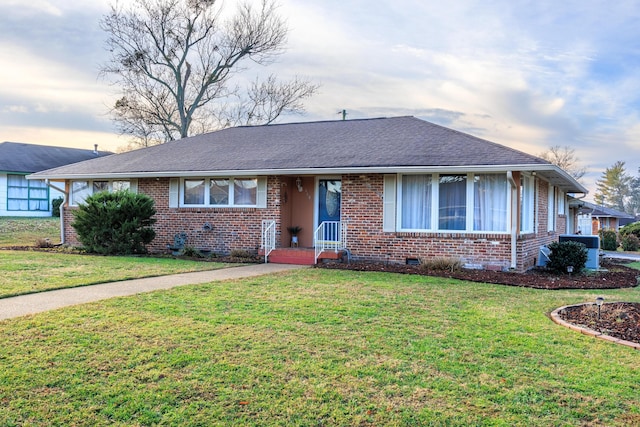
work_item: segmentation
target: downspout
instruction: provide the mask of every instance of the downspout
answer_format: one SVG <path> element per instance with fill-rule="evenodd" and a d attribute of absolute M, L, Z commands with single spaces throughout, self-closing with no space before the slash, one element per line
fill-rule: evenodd
<path fill-rule="evenodd" d="M 45 179 L 46 185 L 62 193 L 63 195 L 63 200 L 59 207 L 60 219 L 60 225 L 61 241 L 60 245 L 65 245 L 65 238 L 64 215 L 64 206 L 68 198 L 68 194 L 65 190 L 61 189 L 50 183 L 49 179 Z"/>
<path fill-rule="evenodd" d="M 517 216 L 518 207 L 517 192 L 518 187 L 513 177 L 512 171 L 507 171 L 507 179 L 510 184 L 512 192 L 511 203 L 511 264 L 510 268 L 514 271 L 517 267 L 517 223 L 518 225 Z"/>

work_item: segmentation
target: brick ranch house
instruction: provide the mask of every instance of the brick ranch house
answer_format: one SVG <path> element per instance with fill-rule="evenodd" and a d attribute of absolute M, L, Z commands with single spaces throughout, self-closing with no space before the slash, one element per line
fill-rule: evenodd
<path fill-rule="evenodd" d="M 310 262 L 282 255 L 293 243 L 288 227 L 301 226 L 296 252 L 315 247 L 310 263 L 332 251 L 344 251 L 354 260 L 378 260 L 402 263 L 438 256 L 458 257 L 470 267 L 523 271 L 534 266 L 541 246 L 555 240 L 567 230 L 568 213 L 567 194 L 588 191 L 563 170 L 535 156 L 412 117 L 399 117 L 356 120 L 315 122 L 229 128 L 147 148 L 31 174 L 30 178 L 64 182 L 67 195 L 62 223 L 64 242 L 77 245 L 72 212 L 92 192 L 125 188 L 152 196 L 156 204 L 156 237 L 148 249 L 152 252 L 165 252 L 177 233 L 186 232 L 188 246 L 225 254 L 234 249 L 267 252 L 269 261 Z"/>

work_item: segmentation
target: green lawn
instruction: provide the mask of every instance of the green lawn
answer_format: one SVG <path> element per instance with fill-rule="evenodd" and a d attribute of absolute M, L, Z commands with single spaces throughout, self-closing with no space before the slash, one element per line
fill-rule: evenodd
<path fill-rule="evenodd" d="M 0 298 L 49 290 L 81 286 L 105 282 L 186 272 L 219 269 L 230 265 L 220 263 L 191 261 L 168 258 L 138 257 L 110 257 L 47 252 L 9 251 L 3 249 L 0 253 Z"/>
<path fill-rule="evenodd" d="M 0 217 L 0 247 L 5 246 L 35 246 L 38 239 L 44 239 L 48 238 L 52 244 L 56 244 L 60 243 L 60 219 L 51 217 L 47 218 L 29 218 L 7 217 Z"/>
<path fill-rule="evenodd" d="M 479 426 L 627 426 L 640 424 L 640 352 L 582 335 L 552 323 L 547 314 L 558 306 L 592 300 L 598 295 L 613 300 L 640 301 L 640 289 L 602 291 L 545 291 L 416 276 L 314 269 L 249 279 L 191 286 L 78 306 L 0 323 L 0 425 L 146 426 L 151 425 L 200 426 Z"/>

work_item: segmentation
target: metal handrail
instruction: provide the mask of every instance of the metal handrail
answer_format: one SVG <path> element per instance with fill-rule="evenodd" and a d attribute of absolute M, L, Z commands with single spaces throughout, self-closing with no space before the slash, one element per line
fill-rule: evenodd
<path fill-rule="evenodd" d="M 276 235 L 276 221 L 272 220 L 262 220 L 262 232 L 261 247 L 264 252 L 264 262 L 267 263 L 269 254 L 275 249 Z"/>
<path fill-rule="evenodd" d="M 315 258 L 316 263 L 321 253 L 327 250 L 334 250 L 336 253 L 340 250 L 346 249 L 347 239 L 347 224 L 340 221 L 326 221 L 321 223 L 315 231 L 314 236 Z"/>

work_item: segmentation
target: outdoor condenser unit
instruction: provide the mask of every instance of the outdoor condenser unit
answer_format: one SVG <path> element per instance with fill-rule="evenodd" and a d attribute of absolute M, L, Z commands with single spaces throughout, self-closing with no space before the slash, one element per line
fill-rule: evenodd
<path fill-rule="evenodd" d="M 585 244 L 588 252 L 588 256 L 585 268 L 596 270 L 599 269 L 599 251 L 600 245 L 599 240 L 599 236 L 595 235 L 578 235 L 571 234 L 567 235 L 559 235 L 559 242 L 570 241 L 574 241 Z"/>

